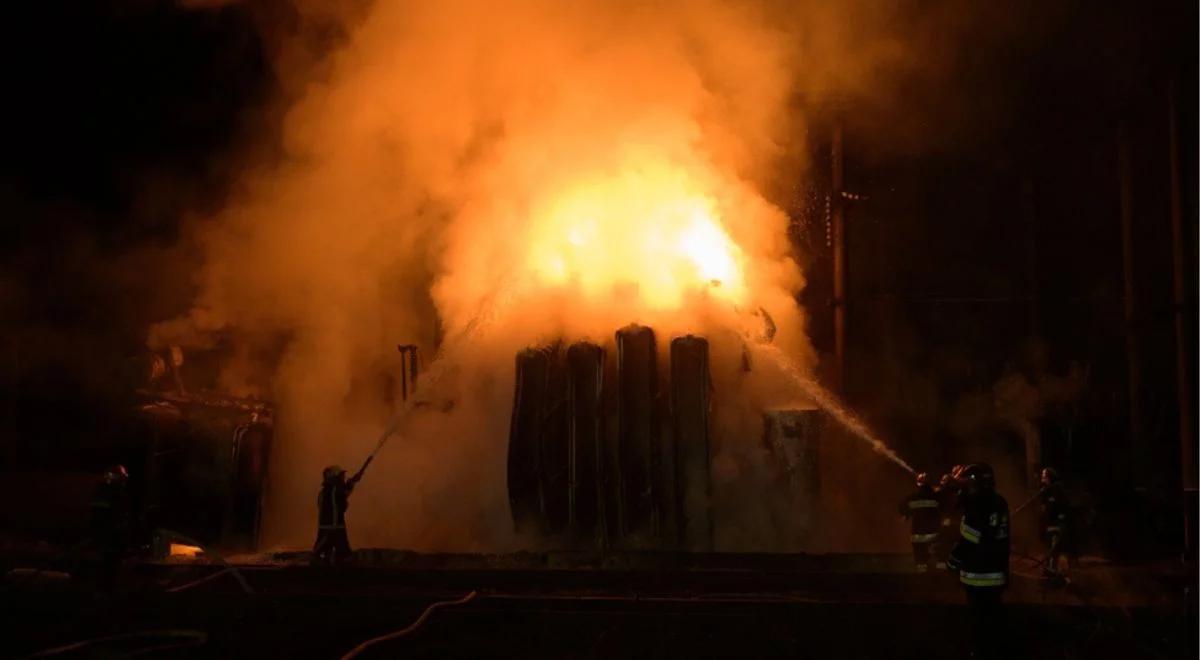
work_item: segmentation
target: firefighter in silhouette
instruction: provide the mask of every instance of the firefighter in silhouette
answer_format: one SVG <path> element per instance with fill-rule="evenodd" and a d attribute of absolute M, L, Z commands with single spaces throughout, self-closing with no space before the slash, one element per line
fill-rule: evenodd
<path fill-rule="evenodd" d="M 965 589 L 972 616 L 972 657 L 1003 657 L 1004 629 L 1001 595 L 1008 582 L 1010 545 L 1009 512 L 1006 500 L 996 492 L 994 471 L 990 465 L 982 463 L 968 466 L 960 475 L 964 490 L 962 505 L 963 514 L 959 525 L 960 536 L 949 559 L 950 568 L 958 572 L 960 581 Z"/>
<path fill-rule="evenodd" d="M 100 557 L 100 576 L 101 586 L 108 591 L 114 586 L 120 563 L 124 556 L 130 535 L 130 500 L 128 492 L 129 473 L 123 465 L 116 465 L 105 471 L 102 482 L 94 492 L 91 502 L 91 523 L 92 537 L 98 549 Z"/>
<path fill-rule="evenodd" d="M 910 521 L 910 530 L 914 561 L 917 572 L 924 572 L 928 570 L 932 547 L 937 539 L 940 519 L 940 508 L 936 493 L 927 473 L 921 472 L 916 477 L 916 490 L 900 504 L 900 514 Z"/>
<path fill-rule="evenodd" d="M 1040 477 L 1041 489 L 1038 495 L 1040 506 L 1039 528 L 1042 539 L 1045 544 L 1047 553 L 1042 573 L 1048 577 L 1060 576 L 1059 559 L 1067 556 L 1066 545 L 1069 528 L 1069 510 L 1065 489 L 1057 471 L 1052 468 L 1046 468 L 1041 471 Z"/>
<path fill-rule="evenodd" d="M 345 470 L 335 465 L 324 468 L 322 486 L 317 498 L 318 510 L 318 531 L 313 550 L 314 560 L 322 564 L 337 564 L 349 559 L 351 552 L 345 522 L 345 513 L 348 506 L 349 496 L 373 459 L 369 458 L 354 476 L 347 480 Z"/>

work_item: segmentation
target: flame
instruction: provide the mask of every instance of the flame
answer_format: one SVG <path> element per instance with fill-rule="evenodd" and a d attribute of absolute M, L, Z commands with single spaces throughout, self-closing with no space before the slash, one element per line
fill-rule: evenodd
<path fill-rule="evenodd" d="M 643 306 L 659 311 L 682 308 L 690 293 L 703 292 L 738 303 L 745 297 L 744 254 L 725 229 L 715 199 L 686 168 L 663 159 L 628 162 L 616 172 L 575 177 L 533 210 L 525 266 L 535 288 L 571 287 L 587 299 L 602 299 L 631 292 Z"/>

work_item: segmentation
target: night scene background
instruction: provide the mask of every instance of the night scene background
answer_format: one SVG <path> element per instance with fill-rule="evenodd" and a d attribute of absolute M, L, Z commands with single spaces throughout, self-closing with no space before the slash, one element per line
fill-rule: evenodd
<path fill-rule="evenodd" d="M 661 383 L 666 333 L 695 326 L 713 342 L 714 450 L 716 553 L 908 554 L 907 528 L 895 513 L 913 478 L 846 433 L 820 446 L 821 532 L 804 541 L 759 479 L 761 408 L 783 407 L 781 383 L 752 351 L 721 358 L 723 329 L 766 316 L 777 346 L 911 467 L 938 477 L 954 465 L 988 461 L 1012 510 L 1036 495 L 1042 466 L 1062 473 L 1081 521 L 1075 553 L 1124 566 L 1189 565 L 1190 598 L 1155 601 L 1169 623 L 1096 624 L 1114 657 L 1195 657 L 1198 161 L 1198 5 L 1194 2 L 755 2 L 736 10 L 720 3 L 520 3 L 507 9 L 480 3 L 134 0 L 24 4 L 4 24 L 7 72 L 0 205 L 6 239 L 0 242 L 0 456 L 2 568 L 53 564 L 83 537 L 89 494 L 109 465 L 125 464 L 143 516 L 163 495 L 151 477 L 158 445 L 241 427 L 241 413 L 195 413 L 197 405 L 272 412 L 273 438 L 263 447 L 250 524 L 237 517 L 244 491 L 174 495 L 161 522 L 216 546 L 234 530 L 239 553 L 306 551 L 321 466 L 336 463 L 354 471 L 411 392 L 404 345 L 419 346 L 422 371 L 445 353 L 455 367 L 399 434 L 423 438 L 373 464 L 350 516 L 354 546 L 474 555 L 554 549 L 511 530 L 503 460 L 519 414 L 513 406 L 513 354 L 536 342 L 607 341 L 625 322 L 644 322 L 658 329 Z M 494 304 L 486 285 L 524 267 L 546 280 L 546 225 L 495 220 L 594 199 L 545 192 L 580 171 L 608 172 L 627 165 L 664 186 L 701 187 L 705 199 L 756 210 L 724 226 L 747 285 L 700 271 L 743 314 L 730 323 L 706 301 L 680 311 L 636 300 L 637 319 L 614 309 L 644 274 L 611 274 L 613 298 L 538 289 L 455 359 L 454 346 L 474 308 Z M 695 646 L 686 629 L 663 634 L 639 623 L 577 657 L 631 653 L 737 655 L 734 641 Z M 571 633 L 540 634 L 540 646 L 454 646 L 452 632 L 431 633 L 421 654 L 558 656 Z M 1100 657 L 1099 649 L 1045 623 L 1030 623 L 1025 657 Z M 804 647 L 804 640 L 756 630 L 751 656 Z M 1036 516 L 1013 517 L 1014 552 L 1036 553 Z M 49 626 L 20 642 L 23 653 L 84 637 Z M 320 637 L 318 656 L 387 629 L 361 624 L 348 638 Z M 619 270 L 624 254 L 600 240 L 586 263 Z M 803 613 L 829 625 L 810 642 L 833 653 L 837 613 Z M 734 406 L 723 365 L 753 373 Z M 237 635 L 229 622 L 209 623 L 209 654 Z M 645 191 L 615 174 L 599 198 Z M 609 612 L 581 616 L 582 637 L 612 623 Z M 166 423 L 145 408 L 184 392 Z M 313 590 L 357 609 L 327 580 Z M 285 628 L 278 618 L 262 624 L 262 640 Z M 397 627 L 420 610 L 405 600 Z M 844 255 L 844 282 L 835 284 L 837 251 Z M 199 472 L 181 457 L 172 475 Z M 537 589 L 568 588 L 542 575 Z M 887 654 L 857 641 L 861 657 Z M 639 149 L 608 153 L 626 137 Z"/>

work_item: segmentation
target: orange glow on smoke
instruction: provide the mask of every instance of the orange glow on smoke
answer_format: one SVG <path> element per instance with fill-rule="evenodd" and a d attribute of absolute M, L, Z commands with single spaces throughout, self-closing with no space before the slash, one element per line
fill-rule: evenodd
<path fill-rule="evenodd" d="M 745 296 L 743 252 L 730 237 L 722 223 L 715 200 L 684 169 L 665 160 L 649 159 L 628 164 L 619 172 L 579 178 L 556 193 L 547 196 L 548 201 L 535 208 L 531 220 L 526 266 L 535 287 L 570 287 L 588 299 L 630 292 L 649 309 L 678 309 L 689 293 L 703 291 L 733 302 L 741 302 Z"/>

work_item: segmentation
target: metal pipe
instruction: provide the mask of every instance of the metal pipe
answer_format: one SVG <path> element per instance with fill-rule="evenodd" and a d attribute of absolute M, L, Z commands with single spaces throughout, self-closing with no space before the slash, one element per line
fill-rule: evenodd
<path fill-rule="evenodd" d="M 833 267 L 833 277 L 834 349 L 835 359 L 833 380 L 835 387 L 844 394 L 846 310 L 846 267 L 844 213 L 844 197 L 843 125 L 839 119 L 833 127 L 831 150 L 831 198 L 833 245 L 832 263 Z"/>
<path fill-rule="evenodd" d="M 1132 191 L 1127 130 L 1122 126 L 1118 131 L 1118 168 L 1120 203 L 1120 221 L 1123 267 L 1123 315 L 1126 344 L 1130 448 L 1135 454 L 1139 448 L 1141 431 L 1140 380 L 1140 355 L 1135 324 L 1136 311 L 1134 277 L 1134 257 L 1132 239 Z"/>
<path fill-rule="evenodd" d="M 1026 178 L 1022 187 L 1022 208 L 1026 223 L 1026 248 L 1025 252 L 1026 264 L 1026 292 L 1029 299 L 1027 311 L 1027 318 L 1029 336 L 1036 337 L 1040 335 L 1040 323 L 1038 303 L 1037 251 L 1036 192 L 1033 178 Z"/>
<path fill-rule="evenodd" d="M 402 401 L 406 401 L 408 397 L 408 393 L 407 370 L 406 366 L 407 354 L 406 346 L 400 345 L 398 348 L 401 358 L 400 372 L 401 378 L 401 391 Z"/>
<path fill-rule="evenodd" d="M 409 345 L 410 353 L 410 358 L 409 367 L 411 386 L 415 394 L 419 369 L 418 345 Z"/>
<path fill-rule="evenodd" d="M 1181 469 L 1181 484 L 1185 497 L 1195 497 L 1197 486 L 1196 453 L 1196 435 L 1192 407 L 1194 403 L 1188 366 L 1185 308 L 1186 300 L 1181 196 L 1178 121 L 1175 80 L 1168 85 L 1168 112 L 1170 179 L 1170 208 L 1173 266 L 1173 289 L 1174 327 L 1176 342 L 1177 397 L 1179 413 L 1179 430 Z M 1185 548 L 1190 552 L 1194 541 L 1191 537 L 1192 521 L 1188 519 L 1192 514 L 1190 501 L 1185 501 Z"/>

